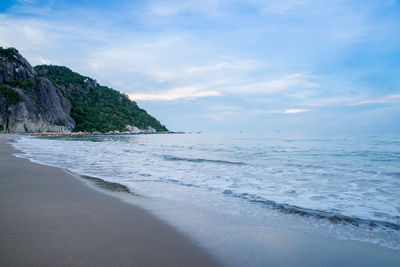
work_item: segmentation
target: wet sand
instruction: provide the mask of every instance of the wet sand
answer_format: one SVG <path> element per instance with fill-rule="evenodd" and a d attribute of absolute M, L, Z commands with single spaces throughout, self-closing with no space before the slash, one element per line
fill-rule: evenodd
<path fill-rule="evenodd" d="M 138 207 L 124 202 L 119 199 L 89 187 L 82 181 L 61 169 L 36 164 L 24 159 L 14 157 L 11 153 L 19 153 L 6 144 L 7 138 L 3 136 L 0 140 L 0 266 L 218 266 L 219 264 L 215 259 L 185 236 L 155 217 Z"/>

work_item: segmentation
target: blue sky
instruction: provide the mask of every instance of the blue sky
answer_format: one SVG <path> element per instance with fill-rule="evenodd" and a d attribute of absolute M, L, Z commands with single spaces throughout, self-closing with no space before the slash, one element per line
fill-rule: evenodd
<path fill-rule="evenodd" d="M 400 2 L 395 0 L 364 0 L 360 1 L 326 0 L 254 0 L 152 1 L 46 1 L 23 0 L 19 1 L 3 1 L 0 5 L 0 44 L 17 48 L 32 64 L 49 64 L 64 65 L 79 73 L 95 78 L 101 83 L 125 93 L 172 130 L 216 132 L 336 130 L 400 130 Z"/>

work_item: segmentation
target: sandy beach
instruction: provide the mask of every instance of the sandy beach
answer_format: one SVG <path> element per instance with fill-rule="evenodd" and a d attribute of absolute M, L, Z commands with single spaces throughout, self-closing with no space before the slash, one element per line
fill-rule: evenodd
<path fill-rule="evenodd" d="M 14 157 L 11 153 L 17 153 L 7 142 L 7 138 L 3 136 L 0 140 L 0 266 L 219 266 L 218 262 L 182 234 L 140 208 L 123 202 L 117 198 L 93 189 L 63 170 L 36 164 L 24 159 Z"/>
<path fill-rule="evenodd" d="M 399 266 L 400 260 L 399 251 L 364 242 L 324 237 L 316 233 L 297 230 L 291 226 L 297 226 L 301 229 L 313 228 L 300 216 L 290 216 L 278 213 L 267 219 L 250 224 L 236 217 L 216 217 L 199 212 L 192 206 L 187 207 L 178 203 L 159 203 L 127 194 L 128 188 L 121 185 L 87 177 L 80 177 L 58 168 L 40 165 L 12 155 L 20 152 L 12 148 L 10 136 L 1 136 L 0 141 L 0 266 L 216 266 L 224 264 L 228 266 Z"/>

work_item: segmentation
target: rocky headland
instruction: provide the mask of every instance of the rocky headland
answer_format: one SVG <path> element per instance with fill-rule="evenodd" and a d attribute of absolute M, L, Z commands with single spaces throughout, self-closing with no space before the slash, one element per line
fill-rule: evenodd
<path fill-rule="evenodd" d="M 7 133 L 28 133 L 47 132 L 66 133 L 75 132 L 116 134 L 120 133 L 131 134 L 145 133 L 168 132 L 167 128 L 132 101 L 125 95 L 111 88 L 99 85 L 96 80 L 78 74 L 63 66 L 41 65 L 33 68 L 27 60 L 14 48 L 0 48 L 0 132 Z"/>
<path fill-rule="evenodd" d="M 0 54 L 0 130 L 6 131 L 11 133 L 32 132 L 44 132 L 48 131 L 61 132 L 69 132 L 73 130 L 75 126 L 74 120 L 70 117 L 71 105 L 70 101 L 64 97 L 60 91 L 48 79 L 39 76 L 26 59 L 21 56 L 15 48 L 2 49 L 4 50 Z"/>

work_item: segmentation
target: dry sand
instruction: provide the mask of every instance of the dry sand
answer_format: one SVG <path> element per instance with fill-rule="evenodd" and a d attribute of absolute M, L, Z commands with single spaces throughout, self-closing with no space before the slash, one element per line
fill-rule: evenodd
<path fill-rule="evenodd" d="M 39 165 L 24 159 L 14 157 L 11 153 L 18 153 L 6 143 L 6 137 L 1 137 L 0 142 L 0 266 L 218 266 L 218 262 L 182 234 L 140 208 L 93 189 L 61 169 Z"/>

